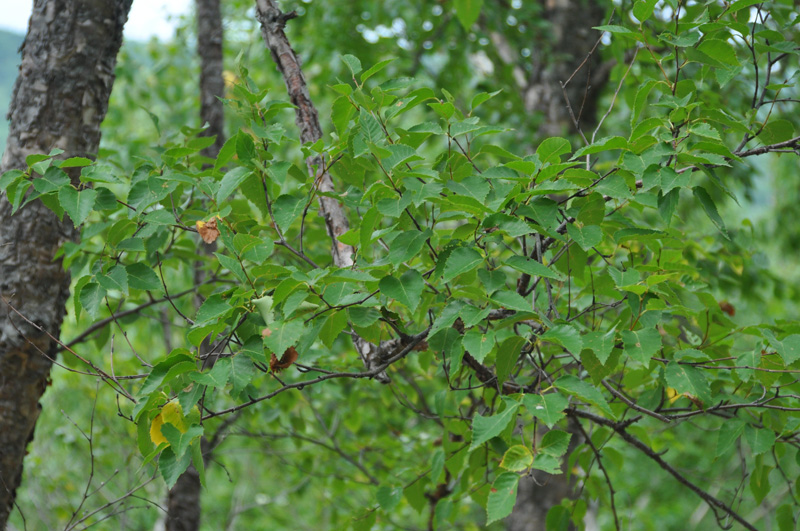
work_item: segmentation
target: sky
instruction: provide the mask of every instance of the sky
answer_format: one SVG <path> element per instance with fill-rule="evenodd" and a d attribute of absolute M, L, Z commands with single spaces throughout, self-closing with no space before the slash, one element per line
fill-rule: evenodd
<path fill-rule="evenodd" d="M 142 40 L 148 40 L 152 35 L 164 39 L 171 37 L 174 30 L 174 22 L 170 22 L 169 18 L 188 13 L 190 9 L 191 0 L 134 0 L 132 6 L 128 21 L 125 26 L 124 34 L 127 39 Z M 0 28 L 22 34 L 27 31 L 27 26 L 33 3 L 33 0 L 3 0 L 2 15 L 0 19 Z"/>

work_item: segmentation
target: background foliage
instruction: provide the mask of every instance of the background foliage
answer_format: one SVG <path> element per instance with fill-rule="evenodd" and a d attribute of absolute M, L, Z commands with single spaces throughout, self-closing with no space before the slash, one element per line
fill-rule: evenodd
<path fill-rule="evenodd" d="M 75 282 L 63 339 L 84 361 L 66 352 L 47 394 L 20 501 L 28 527 L 60 527 L 101 509 L 77 527 L 114 513 L 114 527 L 149 528 L 161 517 L 155 503 L 198 451 L 200 432 L 220 443 L 206 471 L 203 518 L 207 528 L 257 528 L 268 518 L 271 528 L 426 528 L 478 529 L 509 514 L 517 481 L 530 468 L 573 475 L 582 497 L 551 512 L 552 529 L 592 514 L 600 528 L 705 529 L 715 525 L 714 510 L 655 463 L 654 454 L 760 529 L 793 529 L 797 514 L 798 355 L 796 236 L 789 221 L 797 215 L 797 142 L 779 156 L 747 152 L 797 138 L 797 17 L 791 2 L 710 2 L 678 7 L 675 2 L 618 4 L 597 52 L 609 64 L 609 78 L 598 107 L 605 120 L 587 145 L 568 123 L 559 137 L 540 136 L 541 116 L 527 114 L 514 74 L 488 37 L 498 31 L 515 45 L 521 69 L 534 68 L 529 56 L 548 42 L 538 3 L 340 2 L 286 3 L 301 15 L 287 26 L 323 121 L 324 142 L 301 147 L 282 81 L 265 49 L 248 2 L 225 3 L 229 140 L 216 162 L 199 157 L 195 71 L 189 19 L 173 43 L 129 43 L 122 51 L 98 163 L 72 159 L 93 187 L 75 190 L 52 159 L 31 160 L 32 172 L 2 176 L 3 189 L 21 202 L 26 188 L 84 228 L 81 241 L 62 250 Z M 330 241 L 316 212 L 316 190 L 302 159 L 321 152 L 349 214 L 352 229 L 339 239 L 359 248 L 353 271 L 330 266 Z M 375 343 L 395 339 L 394 356 L 418 334 L 423 343 L 387 369 L 393 383 L 337 377 L 296 390 L 284 388 L 319 376 L 364 372 L 348 331 Z M 209 333 L 224 353 L 211 369 L 197 366 L 193 351 Z M 220 232 L 216 255 L 205 255 L 196 228 L 215 219 Z M 84 375 L 87 360 L 107 373 L 104 383 Z M 298 352 L 297 364 L 275 371 L 288 348 Z M 651 456 L 636 450 L 622 432 L 652 448 Z M 136 497 L 106 506 L 144 482 Z M 207 276 L 198 286 L 195 263 Z M 195 289 L 206 301 L 196 309 Z"/>

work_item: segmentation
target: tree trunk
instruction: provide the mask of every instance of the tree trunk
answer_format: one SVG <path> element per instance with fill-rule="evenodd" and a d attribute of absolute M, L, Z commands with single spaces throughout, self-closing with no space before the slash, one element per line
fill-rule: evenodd
<path fill-rule="evenodd" d="M 525 106 L 529 111 L 536 110 L 544 112 L 545 120 L 539 132 L 545 136 L 562 135 L 566 132 L 576 133 L 561 86 L 580 68 L 565 89 L 575 119 L 583 125 L 584 132 L 596 123 L 597 98 L 608 76 L 608 65 L 603 65 L 599 51 L 595 50 L 587 60 L 587 55 L 592 51 L 601 34 L 592 28 L 603 24 L 606 13 L 605 3 L 594 0 L 543 0 L 544 18 L 549 21 L 548 31 L 540 35 L 540 42 L 534 45 L 532 55 L 533 69 L 524 93 Z"/>
<path fill-rule="evenodd" d="M 116 58 L 122 39 L 122 32 L 132 0 L 35 0 L 28 32 L 21 49 L 22 59 L 8 114 L 10 121 L 8 140 L 0 171 L 26 167 L 25 158 L 33 153 L 49 153 L 54 147 L 64 150 L 62 157 L 95 155 L 99 147 L 101 123 L 106 113 L 114 77 Z M 0 311 L 0 528 L 4 528 L 13 508 L 17 489 L 20 485 L 26 446 L 32 439 L 40 407 L 39 400 L 48 385 L 50 369 L 59 347 L 50 337 L 18 316 L 11 307 L 54 336 L 58 338 L 64 314 L 70 278 L 54 255 L 64 241 L 76 238 L 78 234 L 67 217 L 62 222 L 38 201 L 30 203 L 12 216 L 10 205 L 3 194 L 0 201 L 0 293 L 2 300 Z M 79 172 L 70 172 L 73 183 L 77 184 Z"/>
<path fill-rule="evenodd" d="M 200 116 L 202 124 L 208 123 L 209 127 L 203 134 L 207 136 L 216 136 L 216 142 L 204 150 L 202 154 L 211 158 L 216 158 L 225 140 L 224 129 L 224 115 L 222 102 L 218 98 L 224 97 L 223 58 L 223 30 L 220 0 L 196 0 L 197 34 L 197 49 L 200 60 L 200 91 L 201 103 Z"/>
<path fill-rule="evenodd" d="M 601 34 L 591 27 L 603 25 L 606 12 L 605 3 L 594 0 L 542 0 L 543 16 L 549 22 L 548 31 L 542 33 L 532 47 L 532 72 L 520 88 L 526 109 L 530 112 L 542 112 L 545 118 L 539 130 L 540 136 L 557 136 L 577 133 L 574 121 L 578 122 L 587 137 L 591 137 L 591 130 L 597 122 L 597 101 L 608 77 L 610 64 L 603 64 L 598 49 L 589 55 Z M 561 475 L 552 475 L 539 471 L 520 480 L 514 509 L 506 521 L 507 531 L 532 531 L 545 529 L 547 512 L 566 498 L 574 498 L 576 494 L 573 474 L 568 476 L 566 469 Z M 563 460 L 565 467 L 571 453 L 582 441 L 582 435 L 578 430 L 567 427 L 572 436 L 569 449 Z M 502 44 L 493 34 L 493 39 L 500 52 Z M 562 82 L 567 85 L 562 91 Z"/>
<path fill-rule="evenodd" d="M 201 123 L 210 125 L 202 135 L 216 137 L 215 143 L 203 150 L 202 155 L 215 159 L 225 141 L 223 105 L 219 98 L 224 95 L 223 60 L 223 30 L 220 0 L 196 0 L 197 33 L 198 43 L 197 51 L 200 58 L 200 92 L 201 106 L 200 113 Z M 201 517 L 201 487 L 199 474 L 192 464 L 180 477 L 168 493 L 166 524 L 167 531 L 195 531 L 199 528 Z M 212 352 L 213 346 L 206 338 L 199 347 L 200 359 L 204 359 Z M 204 279 L 204 274 L 200 263 L 195 263 L 195 285 L 200 285 Z M 202 246 L 203 251 L 210 255 L 216 250 L 216 244 Z M 206 454 L 210 449 L 204 436 L 203 441 L 204 459 L 209 458 Z M 197 307 L 203 302 L 198 295 Z M 209 359 L 207 366 L 213 365 L 213 359 Z"/>

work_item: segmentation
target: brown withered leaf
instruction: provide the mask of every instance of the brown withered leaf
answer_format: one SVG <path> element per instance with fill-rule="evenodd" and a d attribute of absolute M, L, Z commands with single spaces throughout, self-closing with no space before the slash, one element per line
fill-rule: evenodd
<path fill-rule="evenodd" d="M 730 302 L 726 301 L 721 301 L 718 303 L 721 310 L 726 313 L 731 317 L 735 316 L 735 308 Z"/>
<path fill-rule="evenodd" d="M 217 218 L 213 218 L 207 222 L 199 221 L 196 222 L 196 227 L 201 237 L 206 244 L 211 244 L 220 236 L 220 232 L 217 226 Z"/>
<path fill-rule="evenodd" d="M 271 354 L 270 365 L 271 372 L 278 372 L 291 366 L 297 359 L 299 355 L 294 347 L 288 347 L 279 361 L 274 353 Z"/>

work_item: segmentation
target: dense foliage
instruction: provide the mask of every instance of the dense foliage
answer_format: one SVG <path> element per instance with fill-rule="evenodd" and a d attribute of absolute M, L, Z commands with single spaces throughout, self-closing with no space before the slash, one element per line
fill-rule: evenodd
<path fill-rule="evenodd" d="M 615 61 L 597 129 L 530 142 L 532 127 L 513 102 L 483 78 L 484 92 L 457 82 L 470 74 L 468 46 L 456 69 L 437 63 L 448 77 L 413 80 L 379 48 L 339 55 L 332 25 L 315 38 L 334 41 L 321 77 L 317 51 L 304 64 L 315 101 L 329 111 L 324 140 L 300 145 L 287 99 L 242 57 L 230 73 L 231 93 L 225 103 L 236 128 L 215 161 L 198 155 L 212 140 L 197 136 L 200 129 L 158 119 L 159 106 L 147 105 L 154 121 L 112 133 L 100 160 L 57 159 L 58 152 L 29 158 L 29 170 L 4 173 L 0 187 L 16 206 L 38 199 L 82 229 L 80 242 L 67 242 L 60 252 L 74 284 L 64 365 L 99 377 L 117 396 L 103 394 L 102 414 L 122 417 L 85 436 L 93 445 L 91 462 L 125 454 L 123 483 L 130 488 L 155 465 L 168 486 L 192 463 L 202 472 L 201 435 L 219 445 L 204 481 L 213 500 L 241 484 L 252 491 L 207 504 L 207 522 L 264 522 L 258 504 L 277 527 L 423 527 L 479 529 L 511 514 L 520 478 L 533 470 L 572 475 L 580 496 L 550 510 L 548 528 L 561 529 L 593 512 L 602 528 L 686 529 L 686 522 L 792 530 L 798 514 L 800 325 L 796 322 L 795 272 L 778 273 L 765 262 L 797 239 L 776 208 L 773 228 L 763 229 L 735 212 L 758 201 L 751 160 L 773 152 L 781 155 L 765 164 L 797 194 L 797 15 L 790 2 L 684 2 L 644 0 L 597 30 L 607 41 L 595 52 Z M 164 86 L 121 62 L 121 83 L 136 106 L 160 97 L 163 113 L 176 112 L 185 78 Z M 316 214 L 321 194 L 342 202 L 351 225 L 337 240 L 354 248 L 353 267 L 334 267 L 325 222 Z M 456 0 L 446 32 L 470 36 L 482 3 Z M 360 338 L 375 345 L 372 359 L 362 360 L 352 344 Z M 339 193 L 320 193 L 317 176 L 329 172 Z M 63 168 L 82 166 L 81 187 L 73 187 Z M 198 360 L 198 348 L 205 339 L 216 345 L 210 356 Z M 148 81 L 164 93 L 130 96 Z M 72 386 L 94 392 L 94 381 L 82 374 Z M 324 162 L 309 175 L 303 159 L 317 156 Z M 86 477 L 76 469 L 69 480 L 79 487 Z M 157 130 L 159 142 L 137 142 Z"/>

